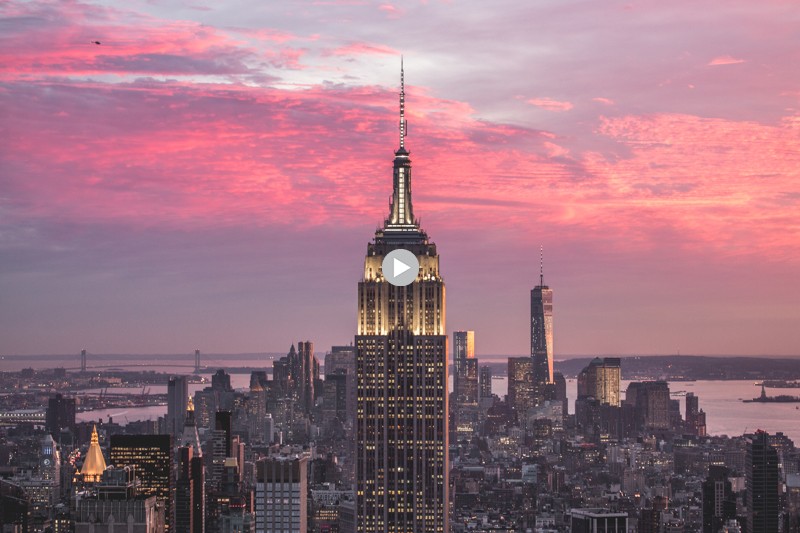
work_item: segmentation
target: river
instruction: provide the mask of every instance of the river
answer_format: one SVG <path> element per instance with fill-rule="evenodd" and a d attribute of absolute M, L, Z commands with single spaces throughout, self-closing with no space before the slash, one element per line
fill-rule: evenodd
<path fill-rule="evenodd" d="M 692 392 L 699 397 L 699 407 L 706 412 L 708 433 L 714 435 L 723 435 L 734 436 L 760 429 L 773 433 L 782 431 L 800 445 L 800 403 L 742 403 L 740 399 L 749 399 L 760 395 L 760 387 L 751 381 L 710 381 L 674 382 L 669 385 L 674 397 L 680 400 L 682 413 L 685 413 L 685 392 Z M 150 406 L 152 407 L 109 409 L 81 413 L 77 414 L 78 421 L 107 420 L 110 415 L 116 422 L 142 420 L 153 420 L 166 413 L 166 406 Z M 231 379 L 233 388 L 245 388 L 249 386 L 249 374 L 232 374 Z M 493 392 L 501 397 L 507 393 L 507 378 L 503 377 L 492 381 Z M 577 395 L 577 380 L 567 380 L 567 394 L 570 401 L 570 412 L 574 412 L 574 400 Z M 166 392 L 166 386 L 151 386 L 151 393 Z M 123 392 L 140 393 L 141 389 L 117 389 L 109 389 L 114 392 Z M 191 384 L 190 392 L 203 388 L 204 384 Z M 622 381 L 620 388 L 624 391 L 630 381 Z"/>

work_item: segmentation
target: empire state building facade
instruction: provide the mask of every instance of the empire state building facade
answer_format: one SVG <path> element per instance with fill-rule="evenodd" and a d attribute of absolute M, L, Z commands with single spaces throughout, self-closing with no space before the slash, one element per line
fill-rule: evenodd
<path fill-rule="evenodd" d="M 411 196 L 411 162 L 404 144 L 405 134 L 403 75 L 401 70 L 400 115 L 400 147 L 395 153 L 393 168 L 393 192 L 389 216 L 368 245 L 363 277 L 358 286 L 357 381 L 357 511 L 359 532 L 444 532 L 448 530 L 448 464 L 447 337 L 445 333 L 445 286 L 439 270 L 439 258 L 436 247 L 414 217 Z M 389 284 L 382 270 L 383 257 L 395 249 L 405 249 L 415 254 L 419 263 L 418 277 L 406 287 Z"/>

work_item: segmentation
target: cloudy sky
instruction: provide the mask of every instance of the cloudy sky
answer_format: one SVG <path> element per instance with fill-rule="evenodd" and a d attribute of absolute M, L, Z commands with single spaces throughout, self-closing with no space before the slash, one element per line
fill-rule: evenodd
<path fill-rule="evenodd" d="M 299 339 L 315 340 L 318 352 L 353 339 L 357 288 L 367 242 L 388 211 L 393 150 L 397 147 L 397 101 L 400 55 L 405 59 L 415 212 L 439 248 L 447 290 L 447 329 L 475 329 L 478 355 L 527 353 L 530 288 L 538 281 L 539 247 L 545 248 L 545 281 L 554 289 L 556 354 L 800 354 L 800 12 L 793 1 L 439 1 L 387 3 L 354 0 L 302 2 L 155 0 L 114 2 L 0 1 L 0 353 L 160 353 L 281 351 Z"/>

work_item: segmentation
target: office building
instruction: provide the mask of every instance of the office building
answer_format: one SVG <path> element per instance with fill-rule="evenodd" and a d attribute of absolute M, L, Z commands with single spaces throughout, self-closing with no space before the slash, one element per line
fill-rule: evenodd
<path fill-rule="evenodd" d="M 351 432 L 355 427 L 357 396 L 356 361 L 356 350 L 354 346 L 333 346 L 325 358 L 325 374 L 345 372 L 346 376 L 346 419 L 345 428 Z"/>
<path fill-rule="evenodd" d="M 113 533 L 123 531 L 127 533 L 165 533 L 165 509 L 156 496 L 146 496 L 137 492 L 134 472 L 135 468 L 109 468 L 104 473 L 94 492 L 79 493 L 75 502 L 74 533 Z"/>
<path fill-rule="evenodd" d="M 445 285 L 439 270 L 439 258 L 436 247 L 414 217 L 411 189 L 411 160 L 405 146 L 405 97 L 401 75 L 400 108 L 400 147 L 396 150 L 393 165 L 393 192 L 389 215 L 368 246 L 362 280 L 358 285 L 358 333 L 356 337 L 358 389 L 357 427 L 357 512 L 359 532 L 448 532 L 449 494 L 448 450 L 447 337 L 445 329 Z M 414 253 L 419 263 L 418 276 L 408 286 L 395 286 L 389 283 L 381 267 L 385 256 L 398 248 Z"/>
<path fill-rule="evenodd" d="M 189 394 L 188 389 L 188 378 L 185 376 L 174 376 L 169 379 L 167 390 L 167 404 L 166 427 L 166 432 L 172 435 L 174 439 L 178 439 L 183 431 L 184 423 L 184 418 L 186 413 Z"/>
<path fill-rule="evenodd" d="M 699 408 L 699 398 L 692 392 L 688 392 L 686 395 L 685 412 L 685 421 L 688 432 L 699 437 L 703 437 L 707 435 L 706 420 L 706 414 L 703 410 Z"/>
<path fill-rule="evenodd" d="M 736 518 L 736 497 L 732 490 L 732 485 L 728 477 L 728 470 L 725 466 L 711 464 L 709 468 L 709 473 L 702 485 L 703 527 L 703 533 L 718 533 L 728 521 Z"/>
<path fill-rule="evenodd" d="M 70 430 L 74 435 L 75 427 L 75 422 L 76 404 L 74 398 L 67 398 L 60 394 L 55 394 L 53 397 L 49 398 L 45 418 L 46 429 L 58 443 L 62 430 Z"/>
<path fill-rule="evenodd" d="M 308 524 L 307 515 L 307 495 L 308 491 L 307 470 L 307 456 L 272 456 L 259 460 L 256 464 L 255 519 L 256 533 L 306 533 Z"/>
<path fill-rule="evenodd" d="M 205 488 L 205 471 L 202 450 L 196 424 L 193 401 L 189 400 L 184 418 L 184 426 L 178 443 L 177 456 L 177 467 L 175 497 L 175 533 L 204 533 L 205 529 L 206 495 Z"/>
<path fill-rule="evenodd" d="M 614 512 L 604 509 L 570 509 L 570 531 L 573 533 L 628 533 L 628 515 L 623 512 Z"/>
<path fill-rule="evenodd" d="M 633 409 L 635 427 L 639 430 L 665 430 L 670 428 L 670 392 L 668 384 L 663 381 L 648 381 L 644 382 L 631 382 L 626 390 L 625 402 Z"/>
<path fill-rule="evenodd" d="M 475 360 L 474 335 L 474 331 L 455 331 L 453 334 L 453 397 L 455 401 L 462 401 L 466 396 L 464 389 L 464 382 L 467 378 L 468 371 L 467 368 L 468 361 Z M 477 402 L 477 398 L 473 400 Z"/>
<path fill-rule="evenodd" d="M 781 512 L 780 493 L 779 457 L 777 451 L 769 442 L 769 434 L 763 431 L 757 431 L 749 440 L 747 444 L 746 461 L 746 481 L 747 529 L 748 533 L 766 533 L 778 531 L 780 510 Z"/>
<path fill-rule="evenodd" d="M 620 392 L 621 362 L 620 358 L 594 358 L 578 375 L 578 398 L 593 398 L 603 405 L 620 406 Z"/>
<path fill-rule="evenodd" d="M 171 435 L 111 435 L 110 440 L 110 462 L 117 468 L 129 467 L 133 470 L 138 481 L 137 494 L 146 497 L 155 496 L 160 504 L 164 506 L 165 512 L 165 531 L 170 531 L 174 524 L 173 507 L 173 490 L 174 486 L 173 463 L 173 440 Z"/>
<path fill-rule="evenodd" d="M 310 413 L 315 404 L 316 394 L 315 388 L 316 384 L 319 380 L 319 366 L 318 361 L 314 355 L 313 343 L 309 341 L 300 341 L 297 346 L 297 351 L 300 363 L 299 395 L 302 408 L 306 414 Z"/>
<path fill-rule="evenodd" d="M 540 268 L 540 283 L 531 290 L 531 356 L 533 360 L 533 367 L 534 381 L 539 389 L 543 385 L 553 383 L 553 291 L 543 283 L 543 268 Z"/>
<path fill-rule="evenodd" d="M 479 399 L 492 398 L 492 374 L 491 367 L 487 365 L 480 367 L 479 382 Z"/>
<path fill-rule="evenodd" d="M 515 412 L 521 421 L 526 415 L 529 409 L 537 404 L 536 391 L 534 380 L 534 362 L 532 358 L 528 357 L 510 357 L 508 360 L 508 401 L 509 405 Z"/>

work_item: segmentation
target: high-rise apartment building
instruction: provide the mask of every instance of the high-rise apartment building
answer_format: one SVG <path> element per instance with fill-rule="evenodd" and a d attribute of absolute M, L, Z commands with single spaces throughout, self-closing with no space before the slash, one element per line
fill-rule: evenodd
<path fill-rule="evenodd" d="M 447 336 L 445 330 L 445 286 L 439 270 L 439 258 L 436 247 L 414 217 L 411 192 L 411 160 L 404 144 L 406 128 L 403 84 L 401 75 L 400 108 L 400 147 L 396 150 L 393 165 L 393 193 L 389 216 L 368 245 L 362 281 L 358 283 L 358 332 L 356 338 L 358 393 L 357 418 L 357 511 L 359 532 L 448 532 L 448 441 Z M 390 251 L 404 249 L 416 255 L 419 265 L 418 277 L 407 286 L 394 286 L 388 282 L 382 268 L 383 259 Z"/>

